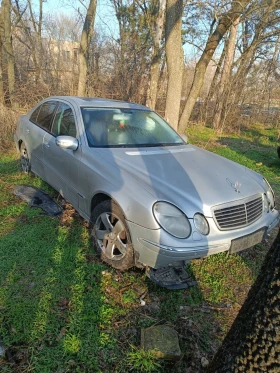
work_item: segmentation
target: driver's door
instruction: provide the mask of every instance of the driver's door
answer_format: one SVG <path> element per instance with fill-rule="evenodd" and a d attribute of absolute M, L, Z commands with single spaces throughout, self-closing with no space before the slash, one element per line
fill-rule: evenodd
<path fill-rule="evenodd" d="M 43 147 L 46 179 L 48 183 L 58 190 L 63 197 L 71 203 L 74 207 L 78 208 L 78 193 L 77 186 L 79 166 L 81 157 L 81 152 L 80 147 L 75 151 L 68 149 L 63 149 L 56 145 L 55 138 L 60 135 L 65 135 L 77 138 L 78 137 L 76 121 L 73 109 L 67 104 L 63 102 L 60 102 L 53 121 L 51 133 L 46 133 L 43 140 Z"/>

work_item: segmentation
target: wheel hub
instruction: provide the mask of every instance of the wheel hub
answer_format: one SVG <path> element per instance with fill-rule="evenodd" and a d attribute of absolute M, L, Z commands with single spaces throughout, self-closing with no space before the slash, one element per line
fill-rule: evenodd
<path fill-rule="evenodd" d="M 114 232 L 112 232 L 109 234 L 109 238 L 113 241 L 116 240 L 116 236 Z"/>
<path fill-rule="evenodd" d="M 28 173 L 29 169 L 29 163 L 28 154 L 26 148 L 21 148 L 21 162 L 22 170 L 26 173 Z"/>

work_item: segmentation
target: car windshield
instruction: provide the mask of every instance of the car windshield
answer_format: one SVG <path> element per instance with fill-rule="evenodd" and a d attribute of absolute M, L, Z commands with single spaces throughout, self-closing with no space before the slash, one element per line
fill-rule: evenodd
<path fill-rule="evenodd" d="M 94 147 L 132 147 L 155 146 L 180 145 L 185 144 L 181 137 L 158 115 L 154 112 L 147 110 L 103 108 L 91 108 L 85 107 L 81 109 L 82 115 L 89 146 Z"/>

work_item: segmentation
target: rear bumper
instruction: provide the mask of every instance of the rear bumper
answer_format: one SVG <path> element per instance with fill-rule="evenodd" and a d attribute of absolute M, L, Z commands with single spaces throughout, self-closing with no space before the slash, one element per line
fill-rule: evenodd
<path fill-rule="evenodd" d="M 248 227 L 234 231 L 228 232 L 224 232 L 219 235 L 215 234 L 207 236 L 197 240 L 195 234 L 198 233 L 193 231 L 192 239 L 182 240 L 174 238 L 161 229 L 153 230 L 148 229 L 128 221 L 128 225 L 130 230 L 133 246 L 139 263 L 154 268 L 158 268 L 174 264 L 177 262 L 188 261 L 199 258 L 208 256 L 222 252 L 229 251 L 231 247 L 232 241 L 252 234 L 262 229 L 265 233 L 264 237 L 271 230 L 279 224 L 279 214 L 276 210 L 258 222 Z M 251 246 L 247 246 L 238 251 L 244 250 Z M 260 243 L 255 241 L 255 244 Z"/>

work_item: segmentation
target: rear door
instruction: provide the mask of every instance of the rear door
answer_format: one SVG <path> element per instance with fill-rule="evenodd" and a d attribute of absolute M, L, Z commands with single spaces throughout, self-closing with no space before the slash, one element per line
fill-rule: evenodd
<path fill-rule="evenodd" d="M 45 134 L 51 130 L 52 122 L 55 112 L 57 104 L 55 101 L 48 101 L 43 103 L 38 107 L 34 110 L 29 119 L 24 127 L 24 137 L 27 148 L 30 156 L 31 162 L 31 169 L 37 174 L 45 180 L 45 171 L 43 157 L 43 141 Z"/>
<path fill-rule="evenodd" d="M 47 182 L 60 192 L 60 194 L 76 208 L 78 209 L 78 188 L 79 168 L 81 157 L 81 150 L 80 145 L 76 151 L 68 149 L 63 149 L 56 145 L 55 138 L 60 135 L 65 135 L 77 138 L 79 137 L 75 114 L 73 108 L 68 104 L 64 102 L 59 102 L 53 122 L 51 133 L 46 133 L 43 140 L 44 158 L 46 177 Z"/>

